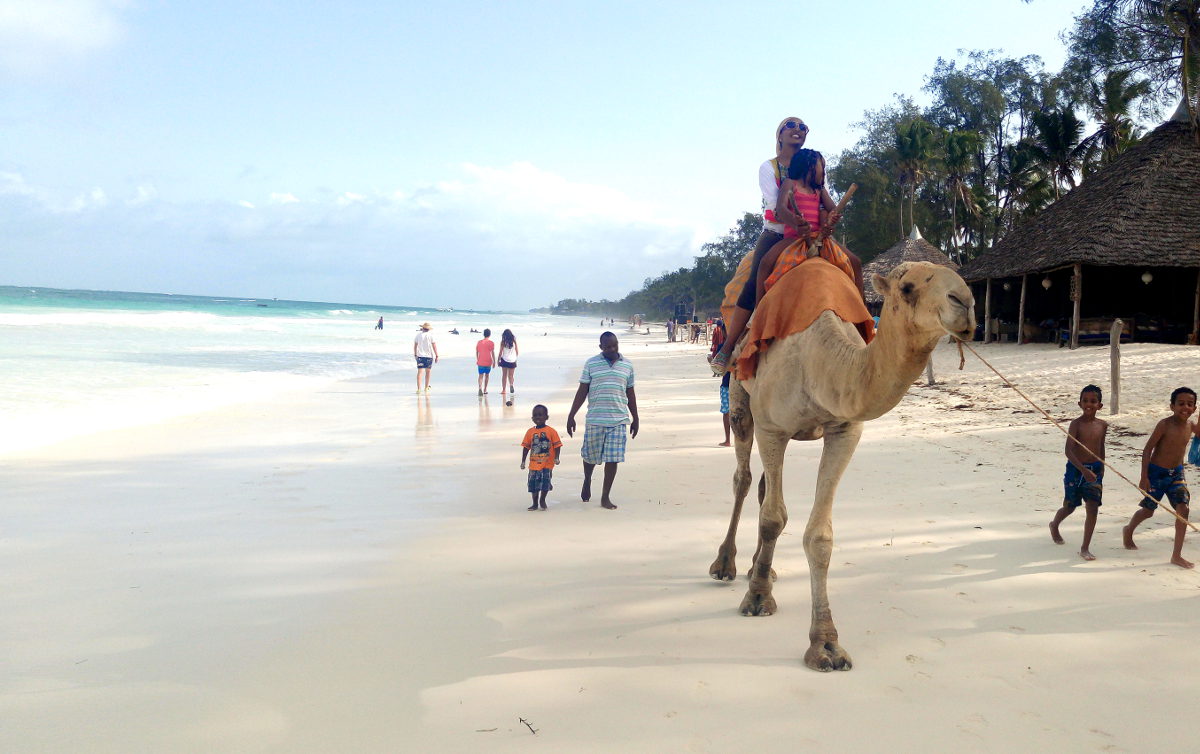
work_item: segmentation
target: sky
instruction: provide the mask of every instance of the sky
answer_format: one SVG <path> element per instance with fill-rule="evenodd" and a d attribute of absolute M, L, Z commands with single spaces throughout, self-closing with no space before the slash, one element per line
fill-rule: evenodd
<path fill-rule="evenodd" d="M 1060 37 L 1085 0 L 1032 0 L 801 2 L 591 2 L 331 1 L 0 0 L 0 284 L 517 311 L 551 304 L 563 298 L 618 299 L 663 272 L 691 266 L 702 245 L 726 233 L 745 212 L 760 210 L 756 168 L 773 154 L 773 129 L 786 116 L 801 116 L 812 128 L 806 145 L 831 157 L 858 141 L 863 113 L 890 104 L 897 93 L 928 101 L 921 91 L 938 58 L 954 59 L 960 50 L 998 49 L 1011 56 L 1038 55 L 1055 71 L 1065 57 Z"/>

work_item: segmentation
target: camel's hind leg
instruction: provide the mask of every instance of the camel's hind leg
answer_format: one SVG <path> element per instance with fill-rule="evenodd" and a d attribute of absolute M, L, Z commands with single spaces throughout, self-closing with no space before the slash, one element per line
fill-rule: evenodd
<path fill-rule="evenodd" d="M 734 439 L 736 467 L 733 477 L 734 505 L 727 533 L 709 570 L 710 576 L 716 580 L 731 581 L 736 577 L 736 533 L 744 501 L 752 480 L 749 463 L 754 440 L 753 427 L 753 418 L 750 411 L 748 394 L 737 380 L 730 380 L 730 424 Z"/>
<path fill-rule="evenodd" d="M 826 428 L 818 476 L 815 501 L 804 535 L 804 545 L 810 571 L 812 598 L 812 621 L 809 634 L 810 646 L 803 659 L 807 666 L 819 671 L 848 670 L 852 667 L 851 659 L 838 643 L 838 634 L 834 624 L 827 594 L 827 577 L 833 542 L 832 531 L 832 510 L 836 488 L 857 446 L 862 430 L 862 422 L 851 422 Z"/>
<path fill-rule="evenodd" d="M 757 437 L 766 483 L 765 499 L 760 508 L 759 533 L 759 549 L 751 571 L 749 588 L 739 610 L 744 615 L 772 615 L 776 610 L 776 604 L 772 594 L 772 564 L 775 545 L 787 522 L 787 513 L 782 494 L 782 467 L 784 455 L 790 436 L 760 432 Z"/>

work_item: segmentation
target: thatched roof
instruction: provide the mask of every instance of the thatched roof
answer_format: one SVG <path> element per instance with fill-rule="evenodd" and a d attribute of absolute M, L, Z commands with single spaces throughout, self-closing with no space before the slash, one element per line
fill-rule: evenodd
<path fill-rule="evenodd" d="M 960 273 L 967 281 L 1041 272 L 1077 263 L 1106 266 L 1200 267 L 1200 148 L 1187 123 L 1171 120 L 1162 125 L 1030 221 L 1015 228 L 998 245 L 966 265 Z"/>
<path fill-rule="evenodd" d="M 869 303 L 882 303 L 882 297 L 877 294 L 869 282 L 873 274 L 877 273 L 885 276 L 902 262 L 917 261 L 925 261 L 957 270 L 959 266 L 921 236 L 918 228 L 914 225 L 908 237 L 883 252 L 863 267 L 863 277 L 865 282 L 866 298 Z"/>

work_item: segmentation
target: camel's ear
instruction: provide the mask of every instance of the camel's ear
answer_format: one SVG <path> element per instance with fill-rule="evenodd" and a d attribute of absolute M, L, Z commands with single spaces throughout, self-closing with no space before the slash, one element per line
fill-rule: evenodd
<path fill-rule="evenodd" d="M 881 296 L 886 297 L 889 295 L 890 285 L 890 280 L 882 275 L 874 273 L 871 280 L 874 290 Z"/>

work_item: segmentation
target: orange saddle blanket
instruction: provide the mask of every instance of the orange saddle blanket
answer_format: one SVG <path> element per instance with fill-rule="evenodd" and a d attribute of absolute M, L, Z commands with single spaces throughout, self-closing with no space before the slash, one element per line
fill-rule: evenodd
<path fill-rule="evenodd" d="M 735 365 L 735 377 L 744 380 L 754 376 L 759 358 L 774 340 L 805 330 L 825 311 L 831 311 L 841 319 L 855 325 L 868 344 L 874 337 L 874 322 L 855 285 L 842 270 L 818 256 L 801 263 L 781 277 L 760 301 L 750 322 L 745 343 Z"/>

